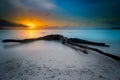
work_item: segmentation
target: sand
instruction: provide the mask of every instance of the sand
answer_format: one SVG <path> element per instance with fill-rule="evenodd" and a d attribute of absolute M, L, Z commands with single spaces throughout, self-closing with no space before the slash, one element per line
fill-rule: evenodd
<path fill-rule="evenodd" d="M 97 53 L 97 52 L 92 51 L 88 51 L 88 54 L 85 54 L 81 52 L 77 51 L 74 50 L 68 47 L 58 43 L 49 43 L 41 42 L 38 44 L 37 42 L 26 45 L 23 45 L 19 47 L 15 48 L 3 50 L 0 52 L 2 53 L 0 57 L 0 80 L 120 80 L 120 62 L 116 61 L 112 59 Z M 40 44 L 45 44 L 41 46 L 43 47 L 37 46 Z M 37 44 L 36 48 L 32 48 L 32 47 Z M 27 52 L 28 50 L 29 52 L 29 53 Z"/>

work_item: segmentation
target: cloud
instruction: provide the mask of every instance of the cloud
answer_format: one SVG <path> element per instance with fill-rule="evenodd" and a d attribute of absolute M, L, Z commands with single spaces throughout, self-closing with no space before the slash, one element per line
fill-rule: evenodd
<path fill-rule="evenodd" d="M 28 27 L 26 25 L 20 24 L 19 24 L 12 22 L 6 20 L 0 19 L 0 27 Z"/>
<path fill-rule="evenodd" d="M 57 7 L 52 1 L 48 0 L 11 0 L 11 3 L 16 7 L 20 9 L 30 9 L 28 8 L 33 9 L 39 9 L 37 10 L 41 9 L 45 9 L 50 10 L 57 8 Z"/>

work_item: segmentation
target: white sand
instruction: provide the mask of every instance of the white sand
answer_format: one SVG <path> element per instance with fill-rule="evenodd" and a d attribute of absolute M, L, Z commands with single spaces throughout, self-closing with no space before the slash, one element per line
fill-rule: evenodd
<path fill-rule="evenodd" d="M 58 43 L 50 42 L 38 42 L 40 41 L 29 44 L 23 45 L 17 47 L 5 49 L 1 50 L 0 63 L 0 80 L 120 80 L 120 62 L 116 61 L 97 53 L 92 51 L 89 51 L 88 50 L 89 54 L 85 54 L 81 52 L 77 51 L 74 50 L 66 46 L 62 45 Z"/>

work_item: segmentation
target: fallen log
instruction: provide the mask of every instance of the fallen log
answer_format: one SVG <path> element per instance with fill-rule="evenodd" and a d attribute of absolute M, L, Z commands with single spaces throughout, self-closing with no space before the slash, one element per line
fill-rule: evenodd
<path fill-rule="evenodd" d="M 61 35 L 57 34 L 53 35 L 54 34 L 50 35 L 49 35 L 37 38 L 25 39 L 21 40 L 11 39 L 6 39 L 1 42 L 5 43 L 12 42 L 27 43 L 39 40 L 55 41 L 58 41 L 65 45 L 66 45 L 76 50 L 78 50 L 86 54 L 88 54 L 88 51 L 87 53 L 86 49 L 89 50 L 95 51 L 101 54 L 109 57 L 115 60 L 120 61 L 120 57 L 118 56 L 117 56 L 110 54 L 104 52 L 96 48 L 94 48 L 82 45 L 83 44 L 94 45 L 98 46 L 109 47 L 109 45 L 104 44 L 106 43 L 101 43 L 93 42 L 89 41 L 76 38 L 67 38 Z"/>
<path fill-rule="evenodd" d="M 88 54 L 87 50 L 79 48 L 79 47 L 74 46 L 70 44 L 65 44 L 70 47 L 71 47 L 71 48 L 76 50 L 79 51 L 84 52 L 82 53 Z"/>
<path fill-rule="evenodd" d="M 106 43 L 101 43 L 89 41 L 81 39 L 75 38 L 69 38 L 69 41 L 76 43 L 85 44 L 91 45 L 102 46 L 109 47 L 109 45 L 104 44 Z"/>
<path fill-rule="evenodd" d="M 53 41 L 54 40 L 59 41 L 63 38 L 66 38 L 64 36 L 57 34 L 55 35 L 51 34 L 53 35 L 49 35 L 37 38 L 25 39 L 21 40 L 13 39 L 7 39 L 2 41 L 3 43 L 12 42 L 26 43 L 27 43 L 39 40 L 48 40 L 48 41 L 52 40 Z M 89 41 L 81 39 L 75 38 L 67 38 L 68 41 L 70 41 L 74 43 L 78 43 L 79 45 L 79 43 L 84 44 L 94 45 L 99 46 L 109 47 L 109 45 L 104 44 L 106 43 L 101 43 Z"/>
<path fill-rule="evenodd" d="M 32 42 L 37 40 L 35 39 L 31 38 L 33 39 L 27 39 L 21 40 L 11 39 L 7 39 L 2 41 L 3 43 L 14 42 L 23 43 L 27 43 Z"/>
<path fill-rule="evenodd" d="M 96 48 L 85 46 L 78 44 L 70 42 L 69 43 L 75 46 L 77 46 L 81 48 L 89 49 L 90 50 L 95 51 L 101 54 L 109 57 L 115 60 L 120 61 L 120 57 L 118 56 L 113 55 L 108 53 L 106 53 Z"/>

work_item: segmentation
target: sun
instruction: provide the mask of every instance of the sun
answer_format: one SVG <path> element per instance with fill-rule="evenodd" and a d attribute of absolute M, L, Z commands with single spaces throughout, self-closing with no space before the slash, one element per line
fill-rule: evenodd
<path fill-rule="evenodd" d="M 34 29 L 35 27 L 36 26 L 32 23 L 28 23 L 30 24 L 28 25 L 30 29 Z"/>

